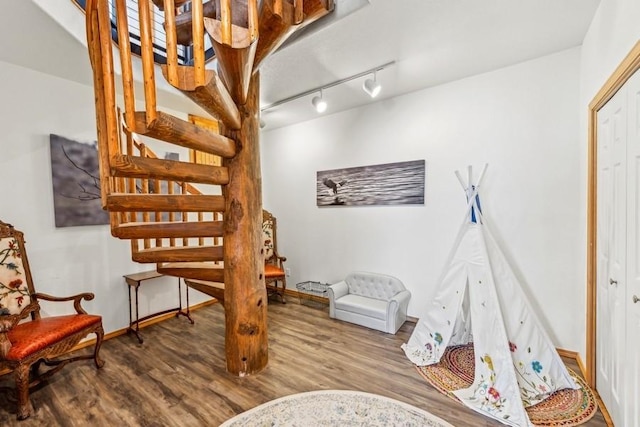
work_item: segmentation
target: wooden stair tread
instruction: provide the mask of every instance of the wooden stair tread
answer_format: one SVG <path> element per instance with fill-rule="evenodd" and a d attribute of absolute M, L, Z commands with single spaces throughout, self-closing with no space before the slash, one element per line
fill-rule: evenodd
<path fill-rule="evenodd" d="M 196 183 L 219 185 L 224 185 L 228 183 L 229 179 L 227 167 L 197 164 L 172 160 L 143 157 L 124 155 L 117 155 L 110 159 L 110 163 L 112 171 L 112 176 L 121 177 L 144 178 Z"/>
<path fill-rule="evenodd" d="M 218 282 L 209 281 L 197 279 L 186 279 L 186 281 L 204 286 L 215 287 L 219 289 L 224 289 L 224 283 Z"/>
<path fill-rule="evenodd" d="M 239 129 L 241 125 L 240 113 L 233 99 L 224 84 L 215 71 L 211 70 L 205 70 L 205 86 L 196 86 L 195 68 L 190 66 L 177 66 L 177 72 L 178 80 L 174 82 L 170 81 L 167 65 L 161 67 L 165 79 L 176 88 L 180 90 L 193 101 L 210 114 L 222 121 L 228 129 Z"/>
<path fill-rule="evenodd" d="M 218 245 L 212 245 L 210 246 L 195 246 L 173 247 L 158 247 L 145 249 L 141 249 L 132 253 L 132 259 L 137 262 L 144 263 L 182 262 L 215 261 L 223 261 L 223 247 Z"/>
<path fill-rule="evenodd" d="M 224 197 L 219 195 L 199 195 L 186 194 L 178 195 L 156 194 L 137 194 L 115 193 L 107 196 L 107 201 L 106 206 L 108 211 L 115 212 L 224 212 L 225 206 Z"/>
<path fill-rule="evenodd" d="M 201 237 L 221 237 L 223 233 L 223 221 L 201 221 L 179 222 L 174 221 L 172 222 L 134 222 L 121 224 L 116 227 L 112 228 L 112 236 L 124 239 L 155 238 L 178 238 Z"/>
<path fill-rule="evenodd" d="M 194 279 L 184 279 L 185 284 L 190 287 L 213 297 L 217 299 L 222 302 L 224 301 L 224 283 Z"/>
<path fill-rule="evenodd" d="M 161 273 L 161 270 L 172 269 L 192 269 L 215 270 L 223 270 L 224 266 L 220 263 L 208 262 L 178 262 L 174 263 L 172 262 L 168 262 L 158 266 L 157 271 Z M 206 278 L 201 280 L 207 280 Z"/>
<path fill-rule="evenodd" d="M 235 156 L 236 152 L 236 147 L 234 141 L 226 137 L 202 128 L 194 124 L 171 115 L 160 111 L 156 112 L 156 119 L 149 123 L 146 122 L 146 114 L 143 110 L 135 113 L 135 127 L 134 132 L 143 135 L 189 148 L 220 156 L 224 158 L 231 158 Z"/>
<path fill-rule="evenodd" d="M 197 279 L 216 282 L 224 282 L 224 268 L 222 264 L 218 264 L 211 262 L 179 262 L 181 263 L 169 262 L 157 266 L 157 271 L 163 274 L 182 277 L 186 279 Z"/>

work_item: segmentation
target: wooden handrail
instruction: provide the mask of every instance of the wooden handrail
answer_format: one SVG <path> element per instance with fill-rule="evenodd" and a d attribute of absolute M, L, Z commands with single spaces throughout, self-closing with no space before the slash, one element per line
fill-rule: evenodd
<path fill-rule="evenodd" d="M 98 30 L 99 35 L 100 69 L 102 78 L 98 78 L 99 82 L 94 82 L 94 84 L 100 84 L 100 94 L 96 97 L 100 105 L 95 106 L 100 110 L 98 122 L 99 120 L 99 124 L 98 128 L 105 133 L 107 141 L 107 150 L 99 150 L 100 163 L 101 167 L 101 180 L 102 200 L 104 205 L 106 199 L 106 195 L 111 192 L 111 186 L 113 183 L 108 174 L 109 166 L 109 157 L 119 152 L 117 121 L 113 115 L 116 111 L 115 94 L 115 82 L 113 64 L 113 54 L 111 46 L 110 21 L 109 17 L 108 6 L 106 2 L 97 2 L 96 6 Z"/>

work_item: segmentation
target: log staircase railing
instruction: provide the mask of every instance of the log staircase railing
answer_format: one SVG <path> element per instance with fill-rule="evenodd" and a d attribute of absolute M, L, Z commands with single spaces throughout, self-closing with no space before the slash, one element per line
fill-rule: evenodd
<path fill-rule="evenodd" d="M 192 213 L 171 211 L 165 212 L 144 210 L 121 212 L 111 221 L 112 234 L 116 237 L 131 240 L 132 260 L 142 263 L 155 263 L 158 271 L 164 274 L 175 275 L 190 279 L 211 279 L 216 274 L 208 271 L 217 271 L 219 282 L 223 280 L 221 247 L 222 225 L 222 213 L 217 211 Z M 141 178 L 127 177 L 118 177 L 116 184 L 118 194 L 179 196 L 184 195 L 202 196 L 203 194 L 198 188 L 190 183 L 173 179 L 152 178 L 145 173 Z M 152 161 L 159 159 L 156 154 L 127 129 L 123 127 L 123 134 L 126 138 L 126 144 L 123 149 L 128 157 L 140 159 L 137 161 L 144 163 L 146 158 Z M 187 257 L 187 261 L 196 261 L 198 257 L 206 257 L 203 261 L 208 263 L 207 274 L 194 275 L 184 274 L 179 270 L 185 265 L 175 261 L 180 257 Z M 221 287 L 203 288 L 199 286 L 200 290 L 222 300 L 223 296 L 218 291 Z"/>
<path fill-rule="evenodd" d="M 262 0 L 259 8 L 256 0 L 138 0 L 138 15 L 141 52 L 139 60 L 133 56 L 130 48 L 127 0 L 114 0 L 120 60 L 116 65 L 108 0 L 86 0 L 87 41 L 94 78 L 102 204 L 109 211 L 113 236 L 132 241 L 132 259 L 137 262 L 156 263 L 158 271 L 190 280 L 191 285 L 224 301 L 226 364 L 228 371 L 241 377 L 262 371 L 268 362 L 264 260 L 262 249 L 262 198 L 258 133 L 259 107 L 259 66 L 266 57 L 280 46 L 293 32 L 333 11 L 333 0 Z M 220 122 L 217 132 L 161 110 L 157 104 L 156 76 L 160 75 Z M 156 158 L 142 142 L 146 137 L 222 157 L 222 166 L 205 165 Z M 164 11 L 167 60 L 159 73 L 154 60 L 154 33 L 152 7 Z M 177 58 L 178 45 L 193 44 L 193 61 L 188 65 L 179 64 Z M 205 37 L 209 37 L 217 58 L 216 69 L 205 63 Z M 220 185 L 221 195 L 203 194 L 196 190 L 198 184 Z M 176 8 L 190 2 L 188 13 L 176 14 Z M 142 93 L 136 93 L 135 81 L 143 82 Z M 136 75 L 134 64 L 141 62 L 142 75 Z M 120 77 L 121 88 L 116 88 L 116 69 Z"/>

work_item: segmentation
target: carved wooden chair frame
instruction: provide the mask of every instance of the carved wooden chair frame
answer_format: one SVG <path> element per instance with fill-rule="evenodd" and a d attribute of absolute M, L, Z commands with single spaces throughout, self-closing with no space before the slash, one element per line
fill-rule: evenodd
<path fill-rule="evenodd" d="M 56 297 L 41 293 L 35 292 L 26 252 L 23 233 L 15 229 L 9 224 L 0 221 L 0 370 L 8 369 L 14 373 L 17 398 L 17 418 L 21 420 L 30 416 L 33 410 L 29 397 L 29 390 L 43 381 L 69 363 L 80 360 L 93 359 L 97 368 L 103 367 L 104 363 L 98 356 L 104 333 L 101 316 L 89 315 L 81 306 L 81 300 L 92 300 L 95 296 L 91 293 L 84 293 L 68 297 Z M 76 314 L 46 317 L 41 317 L 39 300 L 57 302 L 72 301 Z M 92 333 L 96 333 L 96 341 L 93 354 L 63 358 L 59 357 L 72 350 L 84 337 Z M 51 368 L 41 372 L 40 368 L 43 364 Z"/>
<path fill-rule="evenodd" d="M 278 255 L 277 244 L 277 219 L 268 211 L 263 209 L 263 230 L 264 244 L 265 266 L 265 282 L 269 296 L 274 295 L 278 296 L 282 303 L 286 303 L 285 297 L 286 283 L 286 271 L 284 265 L 286 257 Z"/>

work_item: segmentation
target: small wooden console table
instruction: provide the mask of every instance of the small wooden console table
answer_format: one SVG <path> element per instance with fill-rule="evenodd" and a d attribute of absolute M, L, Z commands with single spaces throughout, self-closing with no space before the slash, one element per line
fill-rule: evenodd
<path fill-rule="evenodd" d="M 138 294 L 141 283 L 146 280 L 162 277 L 165 275 L 153 270 L 123 276 L 129 288 L 129 311 L 130 323 L 127 332 L 135 334 L 140 344 L 144 343 L 139 331 L 139 326 L 141 322 L 164 314 L 175 312 L 176 317 L 182 315 L 188 318 L 192 325 L 194 322 L 190 315 L 189 300 L 189 287 L 186 285 L 186 311 L 183 310 L 182 305 L 181 282 L 181 278 L 178 278 L 178 307 L 172 308 L 158 312 L 152 313 L 141 318 L 139 316 L 139 303 Z M 132 287 L 135 291 L 135 321 L 133 318 L 133 309 L 131 293 Z"/>

